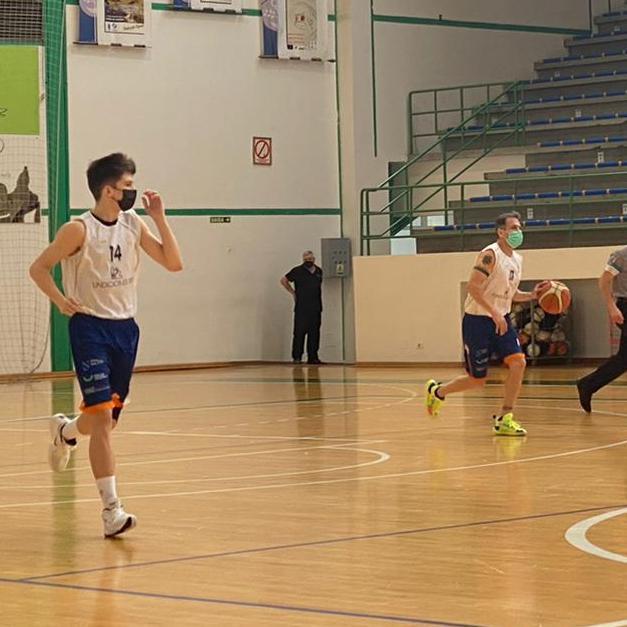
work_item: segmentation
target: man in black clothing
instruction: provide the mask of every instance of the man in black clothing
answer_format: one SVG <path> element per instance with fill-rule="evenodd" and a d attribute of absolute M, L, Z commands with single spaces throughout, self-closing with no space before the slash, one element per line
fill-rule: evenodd
<path fill-rule="evenodd" d="M 307 355 L 309 364 L 321 364 L 318 354 L 320 335 L 322 305 L 321 288 L 323 276 L 321 268 L 315 265 L 315 257 L 311 251 L 306 251 L 303 255 L 303 264 L 292 268 L 280 281 L 284 288 L 293 296 L 295 301 L 294 318 L 294 328 L 292 350 L 293 363 L 301 363 L 303 354 L 305 337 L 307 335 Z"/>

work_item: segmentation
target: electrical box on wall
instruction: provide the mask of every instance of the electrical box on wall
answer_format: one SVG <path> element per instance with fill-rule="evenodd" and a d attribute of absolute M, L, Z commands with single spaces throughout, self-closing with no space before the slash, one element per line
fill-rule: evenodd
<path fill-rule="evenodd" d="M 349 238 L 323 238 L 321 241 L 321 266 L 324 273 L 325 277 L 345 277 L 350 276 L 351 270 L 351 243 Z"/>

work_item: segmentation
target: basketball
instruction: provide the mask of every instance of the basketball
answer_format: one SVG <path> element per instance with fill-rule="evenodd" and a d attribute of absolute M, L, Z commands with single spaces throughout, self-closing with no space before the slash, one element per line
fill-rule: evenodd
<path fill-rule="evenodd" d="M 557 281 L 549 281 L 547 285 L 539 293 L 538 303 L 545 312 L 551 314 L 562 314 L 567 310 L 571 302 L 571 296 L 570 291 L 564 283 Z"/>
<path fill-rule="evenodd" d="M 551 331 L 541 330 L 536 334 L 536 341 L 542 343 L 547 343 L 551 341 Z"/>
<path fill-rule="evenodd" d="M 526 346 L 530 341 L 530 337 L 527 333 L 523 332 L 520 332 L 518 338 L 519 338 L 519 342 L 521 346 Z"/>
<path fill-rule="evenodd" d="M 535 322 L 539 323 L 543 321 L 546 315 L 544 310 L 540 308 L 535 308 L 534 311 L 533 317 Z"/>
<path fill-rule="evenodd" d="M 531 358 L 536 358 L 540 356 L 541 354 L 541 347 L 537 344 L 529 344 L 526 349 L 527 355 Z"/>
<path fill-rule="evenodd" d="M 537 333 L 538 329 L 538 325 L 533 322 L 529 322 L 531 323 L 528 323 L 524 326 L 523 331 L 525 333 L 529 336 L 533 336 Z"/>
<path fill-rule="evenodd" d="M 557 342 L 556 345 L 556 354 L 560 356 L 564 356 L 568 354 L 569 350 L 569 346 L 567 342 Z"/>
<path fill-rule="evenodd" d="M 556 342 L 564 342 L 566 339 L 566 333 L 560 328 L 555 328 L 551 336 L 551 341 Z"/>

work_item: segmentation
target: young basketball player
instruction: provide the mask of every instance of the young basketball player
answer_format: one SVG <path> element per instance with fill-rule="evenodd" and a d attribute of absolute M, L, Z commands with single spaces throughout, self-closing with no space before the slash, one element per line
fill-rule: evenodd
<path fill-rule="evenodd" d="M 513 410 L 519 394 L 526 365 L 525 357 L 510 319 L 512 302 L 527 302 L 535 299 L 545 282 L 539 283 L 532 292 L 522 292 L 518 289 L 521 278 L 522 258 L 515 250 L 524 242 L 519 213 L 513 212 L 500 215 L 496 221 L 497 241 L 481 251 L 470 276 L 462 328 L 467 375 L 459 377 L 445 384 L 430 380 L 426 383 L 426 406 L 430 415 L 438 415 L 442 405 L 449 394 L 485 386 L 489 360 L 492 354 L 497 353 L 509 368 L 501 414 L 494 417 L 493 433 L 503 436 L 525 436 L 527 431 L 514 418 Z"/>
<path fill-rule="evenodd" d="M 139 330 L 134 318 L 137 307 L 137 280 L 141 248 L 154 260 L 169 271 L 181 271 L 182 262 L 178 244 L 168 224 L 162 200 L 157 192 L 148 190 L 142 195 L 143 206 L 157 228 L 159 238 L 155 237 L 141 218 L 132 210 L 137 194 L 134 184 L 135 163 L 124 154 L 115 153 L 92 162 L 87 171 L 88 186 L 95 199 L 95 208 L 59 229 L 54 240 L 31 265 L 30 274 L 36 284 L 64 314 L 70 317 L 69 332 L 75 370 L 83 396 L 82 413 L 72 421 L 60 414 L 50 418 L 51 440 L 48 457 L 51 468 L 58 472 L 66 468 L 72 451 L 81 437 L 89 437 L 89 455 L 92 471 L 102 500 L 105 537 L 113 537 L 133 528 L 137 519 L 124 511 L 117 494 L 111 432 L 116 426 L 128 392 L 138 346 Z M 62 263 L 64 294 L 56 286 L 50 272 L 57 263 Z"/>

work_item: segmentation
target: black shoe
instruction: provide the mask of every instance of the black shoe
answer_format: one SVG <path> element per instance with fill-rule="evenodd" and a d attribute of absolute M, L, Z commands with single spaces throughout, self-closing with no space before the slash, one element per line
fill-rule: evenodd
<path fill-rule="evenodd" d="M 592 393 L 587 390 L 584 385 L 582 380 L 577 381 L 577 386 L 580 404 L 583 410 L 589 415 L 592 411 L 591 405 Z"/>
<path fill-rule="evenodd" d="M 313 365 L 323 365 L 326 363 L 322 361 L 321 360 L 317 358 L 315 359 L 308 360 L 308 364 Z"/>
<path fill-rule="evenodd" d="M 293 364 L 300 364 L 302 363 L 302 359 L 293 359 Z"/>

